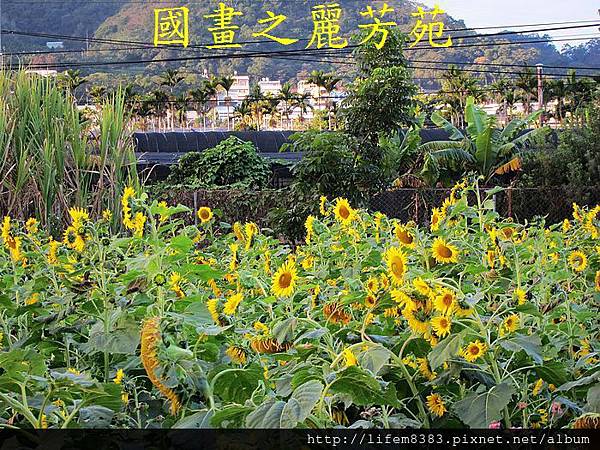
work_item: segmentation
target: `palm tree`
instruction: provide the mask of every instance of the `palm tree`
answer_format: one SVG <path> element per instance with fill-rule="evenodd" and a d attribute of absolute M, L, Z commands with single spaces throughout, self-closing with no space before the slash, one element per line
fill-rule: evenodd
<path fill-rule="evenodd" d="M 80 76 L 81 72 L 78 70 L 69 69 L 59 75 L 58 80 L 59 86 L 63 87 L 66 91 L 73 95 L 78 87 L 87 82 L 86 78 Z"/>
<path fill-rule="evenodd" d="M 189 92 L 189 96 L 191 100 L 196 104 L 196 110 L 202 118 L 203 122 L 203 128 L 206 132 L 206 115 L 211 108 L 207 108 L 214 93 L 214 88 L 207 83 L 204 83 L 202 86 Z"/>
<path fill-rule="evenodd" d="M 515 85 L 519 90 L 519 97 L 523 103 L 524 113 L 527 115 L 531 113 L 531 106 L 533 99 L 537 94 L 537 78 L 534 72 L 529 68 L 525 69 L 525 70 L 518 74 Z"/>
<path fill-rule="evenodd" d="M 323 71 L 319 70 L 315 70 L 311 72 L 309 77 L 307 81 L 317 86 L 318 88 L 317 107 L 321 109 L 321 88 L 323 88 L 326 82 L 327 76 Z"/>
<path fill-rule="evenodd" d="M 232 77 L 224 76 L 218 80 L 218 85 L 224 90 L 226 94 L 225 98 L 225 102 L 227 109 L 227 117 L 228 131 L 230 128 L 230 116 L 229 111 L 231 99 L 229 96 L 229 92 L 236 80 Z"/>
<path fill-rule="evenodd" d="M 300 122 L 303 123 L 304 121 L 304 115 L 309 111 L 307 110 L 313 108 L 310 102 L 312 96 L 308 93 L 302 93 L 304 94 L 297 95 L 295 99 L 295 107 L 299 107 L 300 117 Z"/>
<path fill-rule="evenodd" d="M 248 99 L 244 99 L 238 106 L 234 108 L 234 117 L 239 119 L 243 129 L 244 128 L 249 125 L 252 121 L 252 110 L 250 102 Z"/>
<path fill-rule="evenodd" d="M 160 120 L 166 117 L 169 106 L 169 96 L 161 90 L 155 90 L 150 93 L 150 100 L 152 104 L 152 108 L 155 116 L 158 120 L 158 126 L 160 130 Z"/>
<path fill-rule="evenodd" d="M 287 82 L 282 85 L 279 95 L 279 99 L 283 104 L 282 113 L 282 117 L 285 115 L 288 126 L 290 126 L 290 114 L 294 108 L 294 102 L 296 95 L 292 90 L 292 86 L 290 82 Z"/>
<path fill-rule="evenodd" d="M 468 97 L 465 115 L 467 123 L 466 135 L 436 111 L 432 114 L 431 119 L 436 125 L 445 129 L 450 135 L 450 141 L 435 141 L 423 144 L 419 148 L 420 152 L 425 155 L 421 177 L 432 185 L 446 176 L 458 172 L 474 171 L 485 177 L 485 181 L 489 182 L 495 175 L 502 175 L 521 168 L 521 155 L 528 143 L 533 139 L 548 132 L 547 127 L 522 132 L 542 114 L 541 110 L 531 114 L 524 119 L 516 119 L 512 121 L 503 129 L 498 129 L 495 115 L 489 115 L 483 110 L 475 105 L 473 97 Z"/>
<path fill-rule="evenodd" d="M 254 85 L 251 89 L 249 94 L 247 98 L 250 104 L 250 107 L 252 111 L 252 116 L 254 117 L 256 125 L 256 130 L 261 130 L 261 125 L 263 113 L 263 104 L 265 100 L 265 97 L 261 90 L 260 85 Z"/>
<path fill-rule="evenodd" d="M 438 100 L 446 105 L 446 109 L 450 117 L 450 121 L 456 126 L 460 128 L 464 127 L 465 121 L 464 113 L 466 106 L 466 99 L 469 97 L 479 100 L 483 98 L 483 93 L 480 88 L 479 81 L 455 66 L 450 66 L 449 70 L 442 75 L 441 91 L 438 95 Z"/>
<path fill-rule="evenodd" d="M 106 96 L 107 92 L 106 88 L 103 86 L 96 85 L 91 87 L 89 91 L 89 95 L 94 105 L 98 106 L 102 103 Z"/>
<path fill-rule="evenodd" d="M 562 124 L 565 117 L 565 102 L 568 95 L 568 89 L 567 85 L 564 80 L 560 79 L 556 79 L 552 80 L 548 80 L 544 89 L 545 92 L 547 92 L 547 96 L 549 100 L 556 100 L 557 103 L 554 112 L 554 116 L 558 122 Z"/>
<path fill-rule="evenodd" d="M 333 74 L 327 74 L 325 80 L 323 87 L 327 94 L 326 108 L 328 112 L 328 127 L 331 131 L 332 127 L 332 119 L 333 113 L 332 109 L 333 103 L 331 96 L 337 85 L 341 80 L 341 78 L 337 77 Z"/>
<path fill-rule="evenodd" d="M 180 75 L 178 70 L 174 69 L 167 69 L 165 73 L 161 75 L 160 85 L 165 86 L 169 88 L 170 96 L 169 101 L 171 102 L 175 100 L 174 95 L 174 88 L 186 78 Z M 171 128 L 174 128 L 174 120 L 175 112 L 174 108 L 169 108 L 171 115 Z"/>

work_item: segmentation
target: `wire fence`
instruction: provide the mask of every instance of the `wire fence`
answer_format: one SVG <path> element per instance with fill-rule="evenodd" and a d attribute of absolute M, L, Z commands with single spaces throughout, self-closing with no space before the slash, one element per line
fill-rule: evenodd
<path fill-rule="evenodd" d="M 516 222 L 530 221 L 535 218 L 544 217 L 549 224 L 560 222 L 572 216 L 572 204 L 576 203 L 582 206 L 594 206 L 600 203 L 600 186 L 560 186 L 558 187 L 521 188 L 507 188 L 497 193 L 494 197 L 496 210 L 501 216 L 513 218 Z M 450 193 L 450 189 L 437 189 L 403 188 L 381 193 L 372 199 L 369 209 L 382 212 L 389 217 L 397 218 L 404 222 L 411 221 L 420 224 L 428 224 L 433 208 L 439 206 Z"/>
<path fill-rule="evenodd" d="M 575 202 L 582 206 L 594 206 L 600 203 L 600 186 L 579 187 L 575 186 L 524 188 L 508 188 L 495 194 L 495 209 L 502 217 L 509 217 L 520 223 L 544 216 L 547 224 L 558 223 L 572 216 L 572 204 Z M 196 211 L 201 206 L 208 206 L 219 212 L 219 219 L 227 223 L 252 221 L 263 227 L 271 227 L 269 213 L 276 208 L 285 208 L 290 205 L 285 190 L 244 191 L 228 190 L 191 190 L 165 193 L 161 196 L 172 203 L 180 203 Z M 432 209 L 441 205 L 443 201 L 450 193 L 450 189 L 410 188 L 400 188 L 380 193 L 371 199 L 368 209 L 373 212 L 378 211 L 404 222 L 412 221 L 421 225 L 429 225 Z"/>

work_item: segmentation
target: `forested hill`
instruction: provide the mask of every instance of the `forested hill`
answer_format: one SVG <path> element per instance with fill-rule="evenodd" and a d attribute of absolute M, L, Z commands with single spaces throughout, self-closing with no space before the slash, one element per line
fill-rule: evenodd
<path fill-rule="evenodd" d="M 65 52 L 51 55 L 21 56 L 21 61 L 48 64 L 69 62 L 80 63 L 98 61 L 130 61 L 189 57 L 197 59 L 167 63 L 139 64 L 112 66 L 81 67 L 83 72 L 156 73 L 168 67 L 182 68 L 195 73 L 236 71 L 259 77 L 290 79 L 314 69 L 335 70 L 340 74 L 351 73 L 352 65 L 335 63 L 341 60 L 347 62 L 347 55 L 332 57 L 319 56 L 282 59 L 267 58 L 219 59 L 204 60 L 197 58 L 220 53 L 206 48 L 172 49 L 163 48 L 129 49 L 116 43 L 100 43 L 96 39 L 108 39 L 128 42 L 135 47 L 151 44 L 153 39 L 154 7 L 187 6 L 190 11 L 190 45 L 201 46 L 213 40 L 208 28 L 213 24 L 202 16 L 212 12 L 219 5 L 216 0 L 172 1 L 116 0 L 3 0 L 2 29 L 47 34 L 43 37 L 3 34 L 3 52 L 47 51 L 46 41 L 64 41 L 65 50 L 85 49 L 87 44 L 92 51 L 86 54 Z M 492 63 L 515 63 L 582 66 L 600 66 L 600 39 L 578 47 L 568 47 L 560 54 L 553 45 L 544 42 L 516 45 L 488 45 L 493 42 L 530 41 L 539 39 L 538 35 L 508 35 L 493 38 L 469 39 L 454 39 L 455 47 L 441 50 L 425 49 L 406 52 L 410 59 L 435 62 Z M 246 52 L 304 48 L 312 32 L 311 7 L 320 2 L 297 0 L 237 0 L 229 3 L 245 15 L 233 19 L 240 27 L 236 39 L 240 41 L 253 41 L 252 33 L 261 29 L 257 22 L 266 16 L 267 9 L 288 17 L 273 33 L 281 37 L 305 39 L 287 48 L 277 44 L 246 44 L 241 49 L 229 50 Z M 346 37 L 358 30 L 358 23 L 367 23 L 369 19 L 361 16 L 368 3 L 379 9 L 383 3 L 360 0 L 338 0 L 344 12 L 341 19 L 342 33 Z M 417 3 L 398 0 L 387 0 L 395 10 L 383 19 L 396 21 L 404 30 L 410 31 L 415 20 L 410 14 L 416 10 Z M 448 29 L 463 29 L 470 26 L 459 19 L 442 15 Z M 474 35 L 474 30 L 455 31 L 454 36 Z M 416 76 L 432 75 L 430 69 L 417 70 Z M 63 36 L 80 36 L 81 40 L 70 40 Z M 523 23 L 535 23 L 535 19 L 524 19 Z M 582 33 L 592 33 L 596 29 L 583 29 Z M 87 43 L 83 38 L 87 36 L 91 38 Z"/>

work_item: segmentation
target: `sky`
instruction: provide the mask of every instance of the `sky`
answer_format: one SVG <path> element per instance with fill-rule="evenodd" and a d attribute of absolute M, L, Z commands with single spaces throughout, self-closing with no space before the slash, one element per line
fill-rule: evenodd
<path fill-rule="evenodd" d="M 451 16 L 463 19 L 468 27 L 478 27 L 504 25 L 513 25 L 558 22 L 588 20 L 595 20 L 600 24 L 600 17 L 597 12 L 600 7 L 600 1 L 596 0 L 463 0 L 421 0 L 425 5 L 433 7 L 436 3 Z M 600 38 L 600 32 L 597 27 L 549 32 L 552 36 L 557 38 L 578 35 L 584 36 L 594 35 Z M 572 45 L 584 42 L 579 40 L 570 42 Z M 567 42 L 556 42 L 558 48 Z M 493 32 L 498 30 L 480 31 L 484 32 Z"/>

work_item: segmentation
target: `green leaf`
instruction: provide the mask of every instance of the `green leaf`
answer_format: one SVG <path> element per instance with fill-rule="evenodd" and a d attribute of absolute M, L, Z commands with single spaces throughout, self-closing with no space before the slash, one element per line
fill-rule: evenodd
<path fill-rule="evenodd" d="M 595 382 L 600 379 L 600 371 L 593 374 L 582 378 L 577 380 L 565 383 L 558 387 L 556 391 L 567 391 L 575 387 L 587 385 Z"/>
<path fill-rule="evenodd" d="M 438 343 L 431 351 L 428 356 L 428 359 L 432 370 L 434 371 L 444 363 L 453 357 L 456 356 L 463 343 L 464 333 L 462 332 L 451 336 L 450 336 Z"/>
<path fill-rule="evenodd" d="M 211 428 L 211 420 L 213 416 L 213 410 L 203 410 L 181 419 L 172 426 L 172 428 L 187 429 L 192 429 Z"/>
<path fill-rule="evenodd" d="M 228 369 L 227 371 L 219 373 L 215 375 L 214 390 L 215 394 L 221 397 L 224 402 L 229 402 L 242 404 L 249 399 L 263 377 L 263 371 L 261 367 L 256 364 L 244 369 Z"/>
<path fill-rule="evenodd" d="M 106 351 L 110 353 L 117 354 L 134 355 L 140 342 L 140 337 L 139 324 L 131 321 L 114 328 L 107 333 L 105 331 L 102 323 L 98 322 L 91 327 L 88 342 L 81 346 L 83 351 L 89 354 Z"/>
<path fill-rule="evenodd" d="M 528 335 L 516 334 L 508 339 L 502 340 L 499 342 L 500 346 L 509 351 L 517 352 L 523 350 L 538 364 L 543 364 L 542 351 L 542 343 L 540 338 L 536 335 Z"/>
<path fill-rule="evenodd" d="M 391 384 L 384 390 L 381 384 L 368 372 L 356 366 L 351 366 L 339 373 L 337 379 L 332 382 L 330 386 L 330 392 L 335 393 L 348 394 L 352 399 L 353 403 L 360 406 L 373 405 L 386 405 L 400 407 L 396 394 L 395 387 Z"/>
<path fill-rule="evenodd" d="M 553 361 L 545 361 L 543 365 L 538 367 L 534 369 L 538 377 L 550 384 L 555 384 L 553 385 L 559 386 L 567 382 L 569 377 L 566 368 L 565 364 L 559 361 Z"/>
<path fill-rule="evenodd" d="M 186 253 L 190 251 L 193 247 L 194 243 L 192 239 L 184 235 L 179 235 L 172 238 L 170 242 L 170 246 L 175 249 L 182 253 Z"/>
<path fill-rule="evenodd" d="M 367 350 L 359 354 L 358 358 L 360 367 L 367 369 L 375 375 L 377 375 L 380 371 L 388 362 L 390 358 L 390 351 L 384 347 L 379 346 L 377 347 L 371 347 Z"/>
<path fill-rule="evenodd" d="M 181 268 L 181 272 L 186 275 L 194 274 L 192 275 L 202 281 L 209 281 L 209 280 L 222 278 L 225 274 L 225 272 L 217 270 L 213 268 L 206 264 L 184 264 Z"/>
<path fill-rule="evenodd" d="M 276 428 L 281 428 L 281 419 L 283 411 L 286 406 L 286 401 L 270 399 L 260 405 L 251 413 L 246 418 L 246 427 L 249 428 L 269 429 Z"/>
<path fill-rule="evenodd" d="M 462 400 L 454 404 L 453 409 L 462 422 L 472 428 L 487 429 L 490 423 L 500 419 L 503 408 L 509 404 L 512 396 L 515 392 L 513 387 L 505 382 L 492 387 L 489 391 L 480 394 L 474 393 L 470 393 Z"/>
<path fill-rule="evenodd" d="M 587 407 L 586 409 L 590 412 L 600 413 L 600 383 L 593 386 L 588 390 L 587 397 Z"/>
<path fill-rule="evenodd" d="M 312 410 L 320 399 L 323 388 L 323 384 L 320 382 L 315 380 L 311 380 L 295 389 L 290 399 L 297 401 L 299 408 L 298 422 L 303 422 L 310 414 Z"/>
<path fill-rule="evenodd" d="M 115 412 L 107 407 L 93 405 L 93 406 L 84 407 L 80 409 L 79 414 L 78 423 L 84 428 L 107 429 L 110 425 Z"/>
<path fill-rule="evenodd" d="M 246 417 L 249 413 L 253 411 L 253 407 L 230 404 L 219 411 L 215 412 L 210 422 L 212 426 L 222 428 L 235 428 L 237 429 L 242 428 Z"/>
<path fill-rule="evenodd" d="M 272 333 L 279 343 L 279 344 L 283 344 L 285 342 L 289 342 L 294 340 L 294 334 L 297 324 L 297 320 L 294 316 L 278 323 L 274 325 Z"/>

